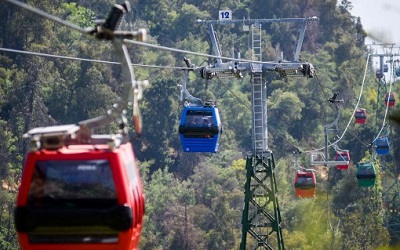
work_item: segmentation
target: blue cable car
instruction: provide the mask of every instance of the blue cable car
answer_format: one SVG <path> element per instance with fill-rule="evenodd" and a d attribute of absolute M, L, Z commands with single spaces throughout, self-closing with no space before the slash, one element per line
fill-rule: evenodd
<path fill-rule="evenodd" d="M 389 153 L 389 142 L 387 137 L 383 137 L 376 139 L 375 143 L 376 149 L 376 153 L 379 155 L 385 155 Z"/>
<path fill-rule="evenodd" d="M 356 176 L 358 181 L 358 186 L 361 187 L 365 187 L 374 186 L 376 177 L 376 171 L 374 166 L 373 163 L 370 162 L 364 163 L 361 162 L 357 164 L 357 172 Z"/>
<path fill-rule="evenodd" d="M 220 137 L 222 132 L 222 127 L 218 110 L 213 103 L 209 102 L 202 106 L 185 106 L 182 112 L 180 121 L 179 130 L 182 147 L 184 152 L 210 152 L 214 153 L 218 151 Z"/>

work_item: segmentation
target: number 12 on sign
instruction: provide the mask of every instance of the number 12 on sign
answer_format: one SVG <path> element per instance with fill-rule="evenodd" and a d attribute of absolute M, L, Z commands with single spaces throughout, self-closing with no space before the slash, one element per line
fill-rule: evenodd
<path fill-rule="evenodd" d="M 232 11 L 230 10 L 220 10 L 219 13 L 219 20 L 232 20 Z"/>

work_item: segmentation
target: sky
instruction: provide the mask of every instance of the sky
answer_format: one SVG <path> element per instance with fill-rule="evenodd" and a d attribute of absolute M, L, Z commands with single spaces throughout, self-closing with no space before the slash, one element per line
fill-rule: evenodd
<path fill-rule="evenodd" d="M 369 45 L 374 43 L 379 44 L 385 43 L 386 44 L 396 44 L 392 46 L 394 48 L 378 46 L 371 46 L 371 52 L 381 54 L 379 53 L 400 54 L 400 47 L 400 0 L 350 0 L 353 7 L 350 11 L 353 16 L 360 17 L 362 25 L 368 36 L 366 39 L 365 44 Z M 380 68 L 379 57 L 374 57 L 372 58 L 374 70 Z M 392 76 L 393 76 L 391 68 L 389 72 L 385 74 L 385 78 L 389 81 L 393 81 Z M 384 63 L 386 63 L 386 58 L 385 56 Z"/>
<path fill-rule="evenodd" d="M 377 42 L 384 43 L 394 43 L 398 46 L 400 46 L 400 0 L 350 0 L 354 8 L 350 11 L 354 16 L 358 16 L 361 18 L 361 22 L 368 35 L 371 37 L 379 38 Z M 367 43 L 372 43 L 372 40 L 368 39 Z"/>

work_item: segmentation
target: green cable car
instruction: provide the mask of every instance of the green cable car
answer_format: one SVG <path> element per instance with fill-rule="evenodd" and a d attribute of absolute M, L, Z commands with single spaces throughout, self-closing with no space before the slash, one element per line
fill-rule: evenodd
<path fill-rule="evenodd" d="M 361 187 L 365 187 L 374 186 L 375 184 L 376 175 L 376 171 L 374 166 L 373 163 L 369 162 L 364 163 L 362 162 L 361 162 L 357 164 L 357 172 L 356 176 L 358 181 L 358 186 Z"/>

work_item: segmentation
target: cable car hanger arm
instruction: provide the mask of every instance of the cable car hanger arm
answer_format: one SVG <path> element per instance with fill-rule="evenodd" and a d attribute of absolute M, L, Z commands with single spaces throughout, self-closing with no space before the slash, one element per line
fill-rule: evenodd
<path fill-rule="evenodd" d="M 122 114 L 124 110 L 128 105 L 128 104 L 131 99 L 135 107 L 134 108 L 134 116 L 139 114 L 137 100 L 142 97 L 142 86 L 147 84 L 149 82 L 142 81 L 138 82 L 134 80 L 134 75 L 131 60 L 125 44 L 124 43 L 124 39 L 134 39 L 144 41 L 146 37 L 146 31 L 142 29 L 136 32 L 117 31 L 115 30 L 119 24 L 122 17 L 125 13 L 130 11 L 130 3 L 126 1 L 122 4 L 114 4 L 105 21 L 101 22 L 95 29 L 89 33 L 93 35 L 98 39 L 112 40 L 112 43 L 121 64 L 121 75 L 123 87 L 123 97 L 118 97 L 117 101 L 110 110 L 108 110 L 106 115 L 79 122 L 80 127 L 82 127 L 90 129 L 106 125 L 116 120 L 120 124 L 120 128 L 123 129 L 126 122 L 126 118 Z M 141 132 L 141 124 L 134 123 L 135 125 L 140 127 L 135 128 L 137 132 Z"/>
<path fill-rule="evenodd" d="M 189 59 L 185 57 L 184 60 L 187 66 L 187 69 L 184 70 L 184 77 L 182 86 L 181 91 L 181 96 L 180 98 L 182 102 L 187 101 L 188 101 L 190 106 L 191 105 L 203 106 L 203 100 L 199 98 L 193 96 L 189 93 L 187 89 L 187 85 L 189 70 L 194 70 L 195 65 L 191 63 L 190 59 Z"/>
<path fill-rule="evenodd" d="M 136 32 L 115 31 L 123 15 L 130 10 L 130 5 L 127 0 L 122 4 L 115 4 L 104 21 L 98 24 L 95 29 L 90 30 L 81 28 L 28 5 L 14 0 L 4 0 L 10 3 L 18 6 L 41 16 L 52 20 L 59 24 L 64 25 L 81 33 L 91 35 L 100 40 L 111 40 L 118 56 L 122 69 L 123 96 L 118 98 L 117 102 L 113 106 L 105 115 L 98 117 L 82 121 L 75 125 L 74 124 L 33 129 L 23 136 L 28 137 L 34 142 L 42 141 L 42 137 L 54 138 L 55 136 L 64 142 L 67 141 L 90 142 L 92 134 L 91 129 L 97 127 L 104 126 L 114 121 L 119 122 L 121 130 L 125 127 L 126 119 L 123 112 L 131 99 L 134 105 L 136 104 L 136 110 L 134 107 L 134 116 L 139 114 L 137 100 L 142 97 L 143 86 L 149 83 L 146 81 L 135 81 L 131 62 L 124 40 L 127 39 L 134 39 L 144 41 L 146 36 L 146 31 L 142 29 Z M 141 124 L 135 123 L 140 125 L 135 131 L 141 131 Z"/>

